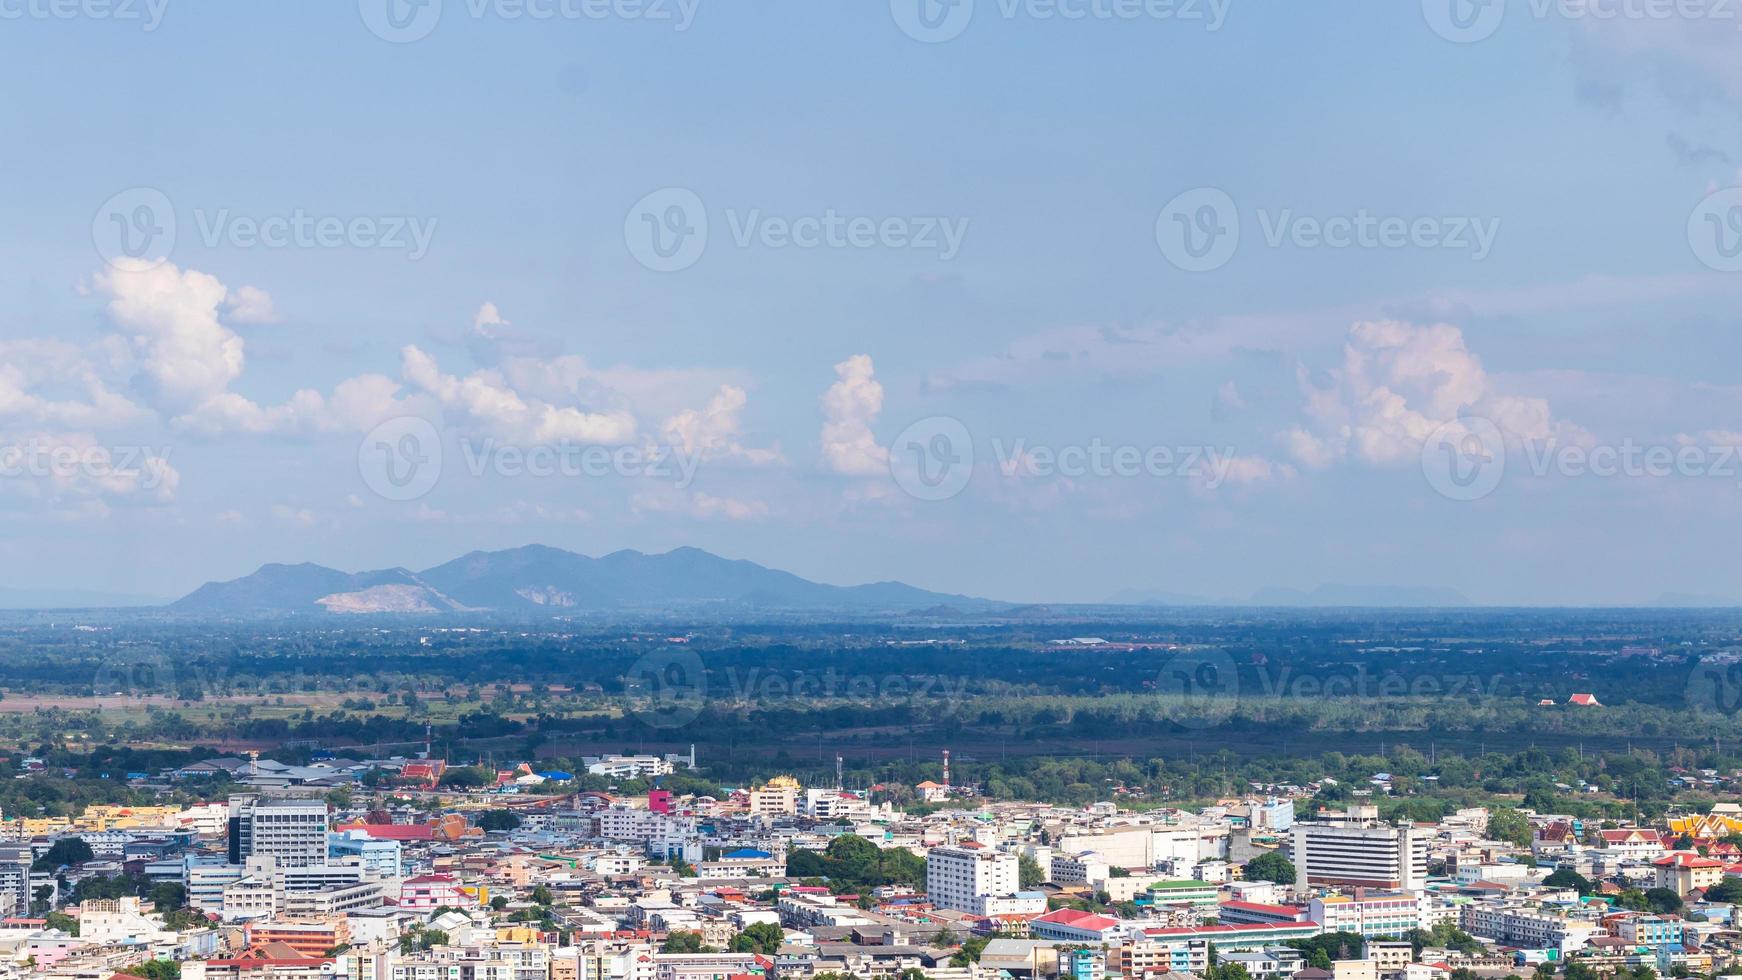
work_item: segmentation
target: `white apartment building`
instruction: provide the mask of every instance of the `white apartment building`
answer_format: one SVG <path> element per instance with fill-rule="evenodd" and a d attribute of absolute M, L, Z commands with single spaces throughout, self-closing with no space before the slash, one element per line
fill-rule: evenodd
<path fill-rule="evenodd" d="M 273 858 L 281 868 L 325 863 L 328 851 L 328 812 L 326 803 L 319 799 L 292 799 L 276 800 L 240 795 L 229 800 L 229 861 L 238 865 L 251 857 L 264 856 Z"/>
<path fill-rule="evenodd" d="M 1012 896 L 1020 890 L 1019 861 L 1015 854 L 992 850 L 977 844 L 968 843 L 958 846 L 934 847 L 927 854 L 927 894 L 936 906 L 985 914 L 982 910 L 984 898 Z"/>
<path fill-rule="evenodd" d="M 1494 940 L 1505 945 L 1528 949 L 1558 949 L 1563 952 L 1573 952 L 1583 948 L 1600 929 L 1596 923 L 1586 920 L 1569 918 L 1520 907 L 1478 903 L 1464 906 L 1461 916 L 1463 929 L 1472 935 Z"/>
<path fill-rule="evenodd" d="M 1429 836 L 1411 826 L 1394 826 L 1379 822 L 1376 807 L 1352 807 L 1345 815 L 1311 823 L 1295 823 L 1291 829 L 1291 857 L 1302 883 L 1315 886 L 1360 886 L 1404 891 L 1420 890 L 1426 885 Z"/>
<path fill-rule="evenodd" d="M 1309 919 L 1321 924 L 1326 932 L 1348 932 L 1371 938 L 1400 936 L 1411 930 L 1426 928 L 1424 911 L 1429 901 L 1424 894 L 1398 893 L 1375 893 L 1362 890 L 1355 895 L 1333 895 L 1314 898 L 1309 904 Z"/>

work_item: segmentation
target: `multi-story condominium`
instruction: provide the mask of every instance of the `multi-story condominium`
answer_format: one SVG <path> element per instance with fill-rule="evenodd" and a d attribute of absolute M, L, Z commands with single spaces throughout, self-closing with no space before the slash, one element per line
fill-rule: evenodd
<path fill-rule="evenodd" d="M 1725 875 L 1725 866 L 1723 862 L 1691 851 L 1676 851 L 1653 861 L 1656 887 L 1674 890 L 1677 895 L 1684 896 L 1697 889 L 1705 889 L 1722 881 Z"/>
<path fill-rule="evenodd" d="M 730 976 L 748 974 L 756 969 L 756 955 L 748 953 L 660 953 L 655 956 L 655 980 L 719 980 Z"/>
<path fill-rule="evenodd" d="M 1599 929 L 1596 923 L 1514 906 L 1476 903 L 1464 907 L 1462 911 L 1462 928 L 1474 936 L 1491 939 L 1505 945 L 1526 949 L 1557 949 L 1563 952 L 1573 952 L 1583 948 Z"/>
<path fill-rule="evenodd" d="M 690 818 L 674 816 L 649 810 L 623 807 L 613 807 L 598 811 L 596 815 L 598 829 L 596 835 L 606 840 L 629 841 L 648 841 L 656 839 L 689 838 L 695 835 L 695 821 Z"/>
<path fill-rule="evenodd" d="M 34 860 L 33 850 L 29 846 L 17 847 L 0 847 L 0 913 L 11 916 L 28 915 L 31 903 L 31 866 Z"/>
<path fill-rule="evenodd" d="M 387 980 L 546 980 L 550 975 L 549 947 L 539 944 L 499 943 L 480 947 L 444 947 L 393 962 Z"/>
<path fill-rule="evenodd" d="M 247 872 L 243 865 L 231 864 L 215 856 L 189 855 L 184 859 L 183 880 L 189 906 L 208 912 L 222 912 L 224 889 L 229 885 L 243 878 Z"/>
<path fill-rule="evenodd" d="M 1133 978 L 1155 975 L 1161 973 L 1200 973 L 1209 967 L 1209 941 L 1201 939 L 1172 941 L 1136 941 L 1110 946 L 1107 951 L 1107 973 Z"/>
<path fill-rule="evenodd" d="M 773 816 L 791 815 L 797 813 L 800 784 L 792 776 L 776 776 L 763 785 L 750 790 L 748 795 L 749 811 L 752 815 Z"/>
<path fill-rule="evenodd" d="M 368 871 L 381 878 L 396 877 L 402 873 L 402 844 L 398 841 L 373 838 L 367 832 L 359 830 L 349 830 L 330 834 L 328 840 L 328 859 L 341 862 L 345 859 L 355 859 Z"/>
<path fill-rule="evenodd" d="M 1426 885 L 1429 836 L 1410 825 L 1394 826 L 1379 822 L 1376 807 L 1352 807 L 1345 815 L 1315 822 L 1296 822 L 1291 829 L 1293 862 L 1302 883 L 1317 886 L 1361 886 L 1398 890 L 1419 890 Z"/>
<path fill-rule="evenodd" d="M 1014 895 L 1019 889 L 1019 861 L 1015 854 L 996 851 L 971 842 L 960 845 L 933 848 L 928 852 L 926 861 L 927 893 L 933 903 L 940 907 L 979 913 L 980 899 Z"/>
<path fill-rule="evenodd" d="M 1681 919 L 1640 913 L 1619 918 L 1611 922 L 1609 929 L 1610 933 L 1632 945 L 1656 947 L 1678 945 L 1683 942 L 1683 923 Z"/>
<path fill-rule="evenodd" d="M 1424 926 L 1422 912 L 1427 899 L 1420 895 L 1408 893 L 1377 893 L 1358 888 L 1354 895 L 1331 895 L 1313 898 L 1309 903 L 1307 918 L 1320 924 L 1328 932 L 1347 932 L 1361 935 L 1366 938 L 1395 937 Z"/>
<path fill-rule="evenodd" d="M 229 861 L 241 865 L 248 857 L 265 856 L 273 858 L 281 868 L 325 863 L 328 852 L 328 818 L 326 802 L 318 799 L 297 799 L 275 800 L 249 796 L 231 798 L 229 808 Z"/>

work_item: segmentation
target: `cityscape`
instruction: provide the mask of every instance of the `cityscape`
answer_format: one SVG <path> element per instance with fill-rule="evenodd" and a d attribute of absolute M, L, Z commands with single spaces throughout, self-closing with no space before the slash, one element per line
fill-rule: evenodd
<path fill-rule="evenodd" d="M 0 0 L 0 697 L 0 980 L 1742 980 L 1742 48 L 1741 0 L 100 0 Z"/>

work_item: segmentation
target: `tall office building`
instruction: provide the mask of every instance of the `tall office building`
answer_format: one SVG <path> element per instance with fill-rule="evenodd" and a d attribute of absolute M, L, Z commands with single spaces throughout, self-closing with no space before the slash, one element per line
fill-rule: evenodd
<path fill-rule="evenodd" d="M 1395 826 L 1380 822 L 1375 806 L 1352 807 L 1343 815 L 1323 817 L 1315 822 L 1296 822 L 1291 829 L 1292 858 L 1300 883 L 1312 886 L 1351 886 L 1398 890 L 1419 890 L 1425 886 L 1427 875 L 1428 835 L 1409 825 Z"/>
<path fill-rule="evenodd" d="M 940 907 L 981 913 L 986 899 L 1015 895 L 1019 890 L 1019 858 L 1014 854 L 991 850 L 976 843 L 969 842 L 958 846 L 933 847 L 926 855 L 926 891 L 932 902 Z"/>
<path fill-rule="evenodd" d="M 231 864 L 241 864 L 251 856 L 271 856 L 280 867 L 299 867 L 326 863 L 328 853 L 328 815 L 326 803 L 319 799 L 291 799 L 273 800 L 250 796 L 237 796 L 230 799 L 228 825 L 228 859 Z"/>

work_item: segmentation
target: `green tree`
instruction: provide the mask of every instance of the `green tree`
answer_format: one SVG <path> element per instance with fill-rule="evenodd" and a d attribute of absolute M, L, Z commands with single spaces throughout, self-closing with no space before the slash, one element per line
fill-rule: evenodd
<path fill-rule="evenodd" d="M 1543 880 L 1546 886 L 1557 888 L 1573 888 L 1582 896 L 1589 896 L 1595 889 L 1593 882 L 1569 868 L 1560 868 L 1549 875 Z"/>
<path fill-rule="evenodd" d="M 784 932 L 777 923 L 754 923 L 735 936 L 730 945 L 730 951 L 742 953 L 747 952 L 771 955 L 777 951 L 784 941 Z"/>
<path fill-rule="evenodd" d="M 1244 865 L 1244 875 L 1247 880 L 1266 881 L 1282 884 L 1294 884 L 1296 880 L 1296 869 L 1288 859 L 1279 852 L 1271 851 L 1255 857 Z"/>
<path fill-rule="evenodd" d="M 718 951 L 704 944 L 702 935 L 698 932 L 688 931 L 677 931 L 669 934 L 661 946 L 661 951 L 667 953 L 695 953 L 716 952 Z"/>
<path fill-rule="evenodd" d="M 1683 902 L 1681 898 L 1675 891 L 1665 888 L 1653 888 L 1645 892 L 1645 898 L 1652 911 L 1667 915 L 1680 913 L 1683 907 Z"/>
<path fill-rule="evenodd" d="M 1531 844 L 1532 832 L 1528 820 L 1520 810 L 1510 807 L 1502 807 L 1494 809 L 1489 817 L 1488 834 L 1490 838 L 1523 847 Z"/>
<path fill-rule="evenodd" d="M 63 866 L 79 864 L 92 860 L 94 856 L 92 849 L 81 837 L 65 837 L 54 842 L 45 853 L 32 862 L 32 871 L 52 871 Z"/>
<path fill-rule="evenodd" d="M 489 809 L 479 815 L 476 821 L 476 825 L 487 832 L 500 831 L 511 831 L 521 826 L 522 820 L 519 815 L 510 810 L 504 809 Z"/>

